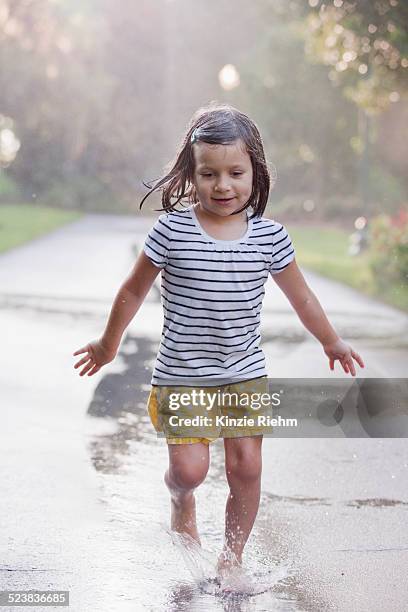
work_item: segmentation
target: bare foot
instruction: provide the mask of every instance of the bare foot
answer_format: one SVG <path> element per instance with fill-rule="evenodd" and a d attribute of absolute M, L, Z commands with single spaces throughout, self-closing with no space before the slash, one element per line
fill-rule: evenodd
<path fill-rule="evenodd" d="M 233 551 L 228 550 L 228 551 L 223 550 L 219 556 L 216 568 L 219 579 L 223 580 L 236 570 L 236 568 L 241 568 L 242 562 L 241 558 L 238 558 Z"/>
<path fill-rule="evenodd" d="M 182 501 L 171 498 L 171 529 L 179 533 L 184 533 L 188 535 L 196 541 L 201 547 L 201 542 L 198 534 L 195 516 L 195 499 L 193 494 L 187 497 L 183 497 Z"/>
<path fill-rule="evenodd" d="M 219 585 L 220 591 L 226 594 L 233 594 L 247 592 L 250 587 L 247 575 L 242 565 L 242 561 L 231 550 L 228 554 L 223 551 L 218 559 L 217 568 L 217 576 L 216 580 Z"/>

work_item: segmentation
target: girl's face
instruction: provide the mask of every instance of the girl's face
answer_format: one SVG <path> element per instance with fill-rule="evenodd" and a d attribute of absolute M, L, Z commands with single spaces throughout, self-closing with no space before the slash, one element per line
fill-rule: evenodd
<path fill-rule="evenodd" d="M 226 217 L 244 206 L 250 197 L 252 191 L 253 173 L 252 164 L 243 141 L 240 139 L 228 145 L 215 145 L 202 142 L 193 143 L 193 149 L 195 162 L 194 183 L 200 205 L 208 214 Z"/>

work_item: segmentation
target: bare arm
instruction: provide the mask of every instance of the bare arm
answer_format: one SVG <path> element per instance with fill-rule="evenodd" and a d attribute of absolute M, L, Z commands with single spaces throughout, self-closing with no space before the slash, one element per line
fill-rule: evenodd
<path fill-rule="evenodd" d="M 123 333 L 139 309 L 143 302 L 160 270 L 142 251 L 139 255 L 132 270 L 129 275 L 122 284 L 114 300 L 104 333 L 101 339 L 104 344 L 108 347 L 117 349 L 120 343 Z"/>
<path fill-rule="evenodd" d="M 330 364 L 330 368 L 334 370 L 334 361 L 338 359 L 346 373 L 350 373 L 355 377 L 355 369 L 353 359 L 355 359 L 360 366 L 364 367 L 363 359 L 349 346 L 341 340 L 327 318 L 321 305 L 315 295 L 307 284 L 295 260 L 294 260 L 280 273 L 273 275 L 273 278 L 279 287 L 285 294 L 305 327 L 320 341 L 326 354 L 329 358 Z"/>
<path fill-rule="evenodd" d="M 82 376 L 88 372 L 88 376 L 95 374 L 103 365 L 113 360 L 116 355 L 123 333 L 139 309 L 143 302 L 160 270 L 142 251 L 139 255 L 132 270 L 120 287 L 115 297 L 105 329 L 100 339 L 91 342 L 75 352 L 73 356 L 84 353 L 87 354 L 74 365 L 74 369 L 84 365 L 79 375 Z"/>

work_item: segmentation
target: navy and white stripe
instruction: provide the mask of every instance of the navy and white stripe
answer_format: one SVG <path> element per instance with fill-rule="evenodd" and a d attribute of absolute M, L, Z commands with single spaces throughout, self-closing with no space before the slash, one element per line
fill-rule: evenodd
<path fill-rule="evenodd" d="M 281 272 L 295 257 L 293 246 L 286 229 L 281 223 L 264 218 L 248 219 L 247 233 L 238 240 L 217 240 L 209 236 L 201 226 L 192 207 L 183 210 L 160 215 L 145 240 L 144 251 L 154 264 L 163 270 L 161 283 L 164 320 L 161 340 L 151 383 L 157 385 L 213 386 L 237 382 L 266 375 L 264 355 L 259 346 L 260 341 L 259 326 L 265 283 L 269 275 Z M 247 216 L 252 213 L 253 209 L 247 209 Z"/>

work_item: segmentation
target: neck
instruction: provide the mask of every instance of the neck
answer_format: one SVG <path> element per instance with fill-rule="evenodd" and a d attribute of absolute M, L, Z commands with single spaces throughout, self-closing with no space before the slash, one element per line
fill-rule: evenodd
<path fill-rule="evenodd" d="M 232 221 L 241 222 L 247 219 L 247 210 L 242 211 L 238 214 L 225 216 L 221 216 L 214 213 L 209 212 L 202 207 L 199 202 L 194 206 L 195 212 L 202 218 L 211 221 L 217 221 L 217 223 L 224 224 L 231 223 Z"/>

